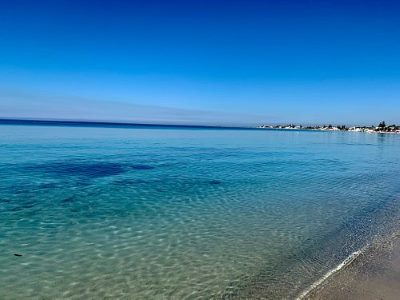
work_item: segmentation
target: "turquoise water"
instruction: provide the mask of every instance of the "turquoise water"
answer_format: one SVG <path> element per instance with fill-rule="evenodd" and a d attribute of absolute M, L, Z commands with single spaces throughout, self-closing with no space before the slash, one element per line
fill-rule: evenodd
<path fill-rule="evenodd" d="M 0 299 L 109 298 L 144 299 L 177 299 L 292 298 L 380 231 L 389 219 L 395 217 L 400 195 L 400 136 L 356 133 L 253 130 L 111 128 L 24 126 L 2 125 L 0 129 Z"/>

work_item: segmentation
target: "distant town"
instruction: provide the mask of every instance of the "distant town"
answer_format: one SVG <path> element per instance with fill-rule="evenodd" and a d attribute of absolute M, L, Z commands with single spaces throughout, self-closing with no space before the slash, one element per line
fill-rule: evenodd
<path fill-rule="evenodd" d="M 378 133 L 395 133 L 400 134 L 400 126 L 395 124 L 389 125 L 386 124 L 384 120 L 376 126 L 372 125 L 373 126 L 356 126 L 348 127 L 345 125 L 340 125 L 334 126 L 330 124 L 329 125 L 315 126 L 307 126 L 291 124 L 287 125 L 261 125 L 256 128 L 279 129 L 286 129 L 305 130 L 309 130 L 332 131 L 348 131 L 355 132 Z"/>

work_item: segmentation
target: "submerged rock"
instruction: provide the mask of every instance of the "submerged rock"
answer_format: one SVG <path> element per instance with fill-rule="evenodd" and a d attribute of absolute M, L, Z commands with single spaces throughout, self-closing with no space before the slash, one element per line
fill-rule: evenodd
<path fill-rule="evenodd" d="M 220 184 L 223 182 L 219 180 L 210 180 L 209 183 L 215 185 Z"/>
<path fill-rule="evenodd" d="M 70 196 L 70 197 L 65 198 L 61 201 L 64 203 L 69 203 L 74 201 L 74 196 Z"/>

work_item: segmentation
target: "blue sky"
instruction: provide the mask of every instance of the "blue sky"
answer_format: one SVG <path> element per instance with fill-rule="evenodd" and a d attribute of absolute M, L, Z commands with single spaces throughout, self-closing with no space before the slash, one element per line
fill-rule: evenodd
<path fill-rule="evenodd" d="M 400 4 L 395 1 L 186 1 L 17 1 L 3 1 L 0 5 L 0 117 L 8 117 L 129 121 L 157 123 L 213 124 L 304 123 L 377 123 L 382 119 L 400 124 Z"/>

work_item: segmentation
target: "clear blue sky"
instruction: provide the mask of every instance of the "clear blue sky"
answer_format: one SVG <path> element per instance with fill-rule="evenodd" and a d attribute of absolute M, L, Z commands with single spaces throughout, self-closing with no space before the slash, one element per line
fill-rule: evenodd
<path fill-rule="evenodd" d="M 3 1 L 0 5 L 0 117 L 11 117 L 129 121 L 172 123 L 217 124 L 245 124 L 293 122 L 302 123 L 376 123 L 383 119 L 389 122 L 400 122 L 400 2 L 396 1 L 211 1 L 60 1 L 17 1 Z"/>

